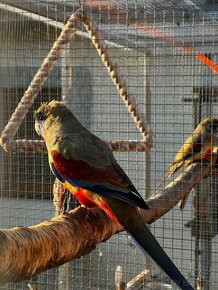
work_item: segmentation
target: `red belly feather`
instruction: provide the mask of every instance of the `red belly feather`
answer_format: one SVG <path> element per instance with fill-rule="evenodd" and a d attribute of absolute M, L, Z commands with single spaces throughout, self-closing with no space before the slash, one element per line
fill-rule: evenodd
<path fill-rule="evenodd" d="M 90 208 L 99 207 L 103 209 L 115 222 L 119 223 L 118 219 L 117 219 L 108 205 L 100 196 L 85 189 L 79 188 L 77 188 L 71 185 L 70 183 L 66 182 L 64 184 L 67 189 L 78 199 L 80 203 L 84 205 L 85 207 Z"/>
<path fill-rule="evenodd" d="M 118 219 L 116 217 L 113 213 L 111 209 L 105 201 L 98 195 L 98 198 L 92 198 L 93 194 L 95 196 L 97 195 L 93 193 L 87 190 L 86 190 L 79 188 L 77 193 L 73 195 L 86 207 L 89 208 L 95 207 L 99 207 L 105 211 L 115 222 L 119 223 Z"/>
<path fill-rule="evenodd" d="M 205 154 L 203 158 L 203 160 L 204 160 L 208 161 L 209 159 L 209 157 L 210 159 L 212 155 L 212 151 L 210 148 Z"/>

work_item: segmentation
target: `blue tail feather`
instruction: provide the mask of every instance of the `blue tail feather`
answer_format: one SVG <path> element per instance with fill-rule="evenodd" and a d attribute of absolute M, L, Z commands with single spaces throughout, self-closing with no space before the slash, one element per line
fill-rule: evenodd
<path fill-rule="evenodd" d="M 186 279 L 181 273 L 172 261 L 167 255 L 154 237 L 150 231 L 143 222 L 144 221 L 141 221 L 140 226 L 140 228 L 132 230 L 127 224 L 123 223 L 122 224 L 123 226 L 133 239 L 143 252 L 145 254 L 149 256 L 176 284 L 183 290 L 194 290 L 194 289 L 189 283 Z"/>

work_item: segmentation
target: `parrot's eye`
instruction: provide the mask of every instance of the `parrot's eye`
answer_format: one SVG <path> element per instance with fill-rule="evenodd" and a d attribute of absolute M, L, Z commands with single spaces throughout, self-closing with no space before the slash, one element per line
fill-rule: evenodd
<path fill-rule="evenodd" d="M 45 121 L 47 117 L 43 114 L 41 113 L 37 113 L 39 114 L 35 114 L 35 118 L 40 121 Z"/>
<path fill-rule="evenodd" d="M 47 118 L 43 115 L 40 115 L 39 118 L 39 120 L 43 121 Z"/>

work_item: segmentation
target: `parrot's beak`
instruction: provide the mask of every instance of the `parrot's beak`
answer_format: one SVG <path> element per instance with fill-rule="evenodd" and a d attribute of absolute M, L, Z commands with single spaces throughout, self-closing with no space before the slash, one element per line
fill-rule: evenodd
<path fill-rule="evenodd" d="M 38 135 L 43 137 L 43 132 L 42 131 L 41 124 L 37 121 L 35 121 L 35 130 Z"/>
<path fill-rule="evenodd" d="M 40 131 L 40 127 L 38 122 L 36 120 L 35 122 L 35 130 L 38 135 L 41 135 Z"/>

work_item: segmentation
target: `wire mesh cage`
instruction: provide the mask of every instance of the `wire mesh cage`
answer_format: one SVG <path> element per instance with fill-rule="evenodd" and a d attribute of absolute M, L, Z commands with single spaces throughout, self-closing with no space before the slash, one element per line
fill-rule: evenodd
<path fill-rule="evenodd" d="M 0 227 L 4 229 L 16 227 L 27 227 L 50 219 L 58 213 L 77 207 L 79 202 L 57 182 L 49 167 L 47 153 L 44 142 L 40 141 L 34 129 L 33 112 L 44 102 L 48 102 L 54 99 L 65 102 L 82 124 L 89 130 L 107 142 L 118 161 L 145 200 L 151 195 L 166 172 L 176 153 L 201 120 L 207 116 L 217 117 L 217 73 L 218 5 L 217 1 L 202 1 L 198 0 L 168 1 L 139 0 L 117 1 L 92 0 L 83 2 L 66 0 L 24 1 L 0 0 L 0 98 L 0 122 L 2 133 L 0 155 Z M 29 279 L 14 283 L 10 282 L 1 286 L 0 289 L 172 289 L 178 289 L 150 260 L 143 256 L 126 232 L 121 232 L 103 243 L 98 244 L 92 252 L 58 267 L 47 270 Z M 213 175 L 203 179 L 193 188 L 183 210 L 175 207 L 150 226 L 151 231 L 178 268 L 196 289 L 217 289 L 218 285 L 216 260 L 217 250 L 217 177 Z M 122 268 L 122 288 L 118 286 L 115 277 Z M 165 180 L 163 188 L 169 184 L 169 180 Z M 170 177 L 170 182 L 176 178 L 176 174 Z"/>

